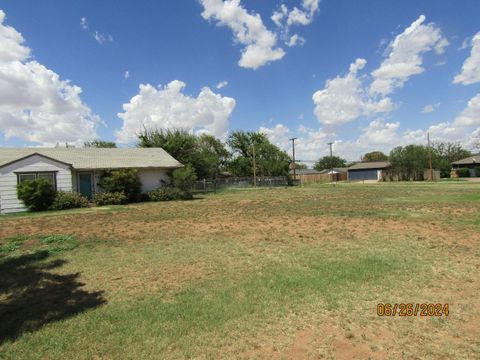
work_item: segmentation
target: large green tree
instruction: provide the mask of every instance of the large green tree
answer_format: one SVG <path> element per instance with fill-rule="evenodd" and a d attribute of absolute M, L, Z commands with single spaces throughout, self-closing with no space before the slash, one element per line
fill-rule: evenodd
<path fill-rule="evenodd" d="M 361 159 L 363 161 L 384 161 L 388 160 L 388 156 L 382 152 L 380 151 L 373 151 L 363 155 Z"/>
<path fill-rule="evenodd" d="M 338 156 L 325 156 L 321 158 L 314 164 L 314 169 L 318 171 L 324 170 L 327 169 L 331 169 L 331 167 L 346 167 L 346 160 Z"/>
<path fill-rule="evenodd" d="M 432 145 L 432 161 L 436 169 L 440 170 L 441 177 L 450 177 L 450 172 L 452 167 L 451 163 L 458 160 L 471 156 L 472 154 L 471 152 L 463 148 L 460 143 L 450 142 L 433 142 Z"/>
<path fill-rule="evenodd" d="M 392 165 L 392 172 L 402 180 L 418 180 L 422 178 L 425 169 L 429 169 L 429 161 L 428 148 L 422 145 L 408 145 L 404 147 L 400 146 L 395 148 L 390 152 L 389 159 Z"/>
<path fill-rule="evenodd" d="M 288 174 L 290 159 L 287 153 L 283 151 L 269 141 L 265 134 L 258 132 L 234 131 L 229 137 L 227 142 L 232 151 L 232 160 L 229 166 L 230 171 L 237 176 L 253 176 L 253 151 L 255 151 L 256 174 L 259 176 L 283 176 Z"/>
<path fill-rule="evenodd" d="M 229 154 L 225 147 L 225 144 L 211 135 L 204 134 L 197 136 L 186 131 L 178 129 L 170 130 L 145 129 L 138 134 L 139 142 L 138 147 L 161 147 L 176 159 L 185 165 L 190 164 L 194 169 L 196 174 L 199 179 L 216 177 L 219 172 L 224 169 L 228 160 Z"/>

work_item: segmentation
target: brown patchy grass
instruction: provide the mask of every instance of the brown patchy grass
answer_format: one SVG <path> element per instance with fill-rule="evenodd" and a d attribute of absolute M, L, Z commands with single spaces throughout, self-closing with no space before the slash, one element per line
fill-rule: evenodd
<path fill-rule="evenodd" d="M 107 303 L 101 307 L 21 336 L 2 345 L 8 358 L 27 358 L 38 350 L 44 359 L 75 354 L 83 358 L 154 357 L 160 350 L 165 358 L 239 358 L 306 359 L 329 358 L 345 359 L 450 358 L 474 358 L 480 356 L 479 306 L 480 280 L 478 276 L 480 265 L 480 184 L 403 184 L 315 186 L 305 188 L 231 191 L 187 202 L 138 204 L 101 211 L 92 210 L 47 214 L 43 216 L 0 217 L 0 247 L 19 237 L 25 238 L 11 256 L 18 256 L 36 250 L 40 235 L 71 234 L 80 241 L 80 247 L 55 256 L 67 262 L 54 272 L 61 274 L 79 273 L 86 291 L 104 291 Z M 238 301 L 250 303 L 249 283 L 258 276 L 277 281 L 267 270 L 280 265 L 279 271 L 289 277 L 289 269 L 308 275 L 319 261 L 340 260 L 348 264 L 359 258 L 376 256 L 401 265 L 390 274 L 376 274 L 379 280 L 354 282 L 318 290 L 314 287 L 298 298 L 295 291 L 304 291 L 294 285 L 288 300 L 269 293 L 259 300 L 271 304 L 239 311 L 239 316 L 230 316 L 222 298 L 231 286 L 236 287 Z M 158 316 L 143 309 L 161 302 L 175 305 L 184 291 L 198 291 L 205 303 L 227 311 L 219 324 L 207 322 L 198 328 L 191 324 L 176 337 L 176 325 L 147 324 Z M 449 318 L 427 318 L 377 317 L 376 304 L 381 302 L 417 302 L 450 303 Z M 61 350 L 53 350 L 50 337 L 63 345 Z M 119 350 L 123 342 L 130 344 L 127 353 Z M 330 304 L 329 296 L 334 296 L 334 305 Z M 145 320 L 140 325 L 136 322 L 143 316 Z M 303 281 L 301 276 L 290 281 Z"/>

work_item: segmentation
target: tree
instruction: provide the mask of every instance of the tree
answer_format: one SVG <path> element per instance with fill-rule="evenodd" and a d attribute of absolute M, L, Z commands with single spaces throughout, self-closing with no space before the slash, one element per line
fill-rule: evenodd
<path fill-rule="evenodd" d="M 190 193 L 197 178 L 194 168 L 189 164 L 184 167 L 177 169 L 172 172 L 173 186 L 185 192 Z"/>
<path fill-rule="evenodd" d="M 225 168 L 229 157 L 229 152 L 225 149 L 225 144 L 213 136 L 205 134 L 198 136 L 179 129 L 169 130 L 145 129 L 138 135 L 139 141 L 138 147 L 161 147 L 181 163 L 185 165 L 189 164 L 193 167 L 198 178 L 215 178 L 219 172 Z"/>
<path fill-rule="evenodd" d="M 388 156 L 382 152 L 380 151 L 373 151 L 363 155 L 361 159 L 363 161 L 386 161 L 388 160 Z"/>
<path fill-rule="evenodd" d="M 117 147 L 115 142 L 105 141 L 97 139 L 93 139 L 95 140 L 88 141 L 84 143 L 84 147 L 89 148 L 115 148 Z"/>
<path fill-rule="evenodd" d="M 460 143 L 448 142 L 432 142 L 432 150 L 439 156 L 449 161 L 450 163 L 471 156 L 472 154 L 471 152 L 463 148 Z"/>
<path fill-rule="evenodd" d="M 216 178 L 220 172 L 227 167 L 230 154 L 227 150 L 224 143 L 213 136 L 207 134 L 203 134 L 197 138 L 197 154 L 195 164 L 194 164 L 197 176 L 200 178 Z"/>
<path fill-rule="evenodd" d="M 284 176 L 288 175 L 290 159 L 289 155 L 270 142 L 264 133 L 256 132 L 234 131 L 229 137 L 227 142 L 233 153 L 233 158 L 229 165 L 230 171 L 237 176 L 253 176 L 253 148 L 255 147 L 256 174 L 260 176 Z"/>
<path fill-rule="evenodd" d="M 428 151 L 427 147 L 420 145 L 408 145 L 404 147 L 400 146 L 395 148 L 390 152 L 389 159 L 392 165 L 392 172 L 403 180 L 418 180 L 422 178 L 424 170 L 429 168 Z"/>
<path fill-rule="evenodd" d="M 346 160 L 340 157 L 336 156 L 325 156 L 321 158 L 314 164 L 314 169 L 318 171 L 320 171 L 326 169 L 331 169 L 331 167 L 346 167 Z"/>

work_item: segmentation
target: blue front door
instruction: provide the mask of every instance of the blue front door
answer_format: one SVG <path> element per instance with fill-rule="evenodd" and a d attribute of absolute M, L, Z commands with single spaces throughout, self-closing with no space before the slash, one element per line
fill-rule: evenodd
<path fill-rule="evenodd" d="M 79 182 L 79 192 L 84 196 L 90 200 L 92 199 L 93 191 L 92 192 L 93 184 L 92 177 L 93 179 L 92 173 L 79 173 L 79 178 L 78 176 Z"/>

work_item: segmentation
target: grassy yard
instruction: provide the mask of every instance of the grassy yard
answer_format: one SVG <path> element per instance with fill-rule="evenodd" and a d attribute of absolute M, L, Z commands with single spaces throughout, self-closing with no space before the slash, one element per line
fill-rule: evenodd
<path fill-rule="evenodd" d="M 308 187 L 248 190 L 232 190 L 186 202 L 134 204 L 130 206 L 15 215 L 0 217 L 0 359 L 68 359 L 217 358 L 299 359 L 336 358 L 408 359 L 415 358 L 471 359 L 480 357 L 480 183 L 448 182 L 444 183 L 355 184 L 323 185 Z M 376 312 L 378 303 L 449 303 L 449 317 L 379 317 Z"/>

